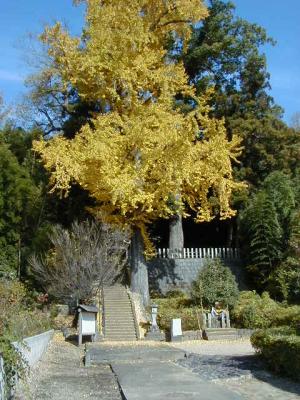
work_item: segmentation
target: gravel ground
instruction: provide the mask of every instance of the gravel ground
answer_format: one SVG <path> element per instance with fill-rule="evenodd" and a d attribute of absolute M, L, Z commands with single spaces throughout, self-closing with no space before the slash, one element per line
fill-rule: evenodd
<path fill-rule="evenodd" d="M 53 341 L 50 344 L 46 353 L 31 372 L 28 381 L 20 387 L 16 396 L 16 400 L 116 400 L 121 400 L 121 397 L 117 381 L 109 366 L 104 365 L 100 366 L 87 368 L 83 366 L 83 347 L 79 348 L 73 344 L 65 341 L 61 334 L 56 334 Z"/>
<path fill-rule="evenodd" d="M 178 361 L 179 365 L 189 369 L 200 376 L 201 378 L 223 386 L 243 396 L 244 399 L 251 400 L 255 399 L 262 400 L 293 400 L 300 399 L 300 384 L 289 380 L 277 377 L 265 370 L 263 365 L 259 358 L 256 356 L 249 340 L 241 340 L 237 341 L 200 341 L 178 343 L 173 346 L 186 350 L 189 354 L 186 359 Z"/>

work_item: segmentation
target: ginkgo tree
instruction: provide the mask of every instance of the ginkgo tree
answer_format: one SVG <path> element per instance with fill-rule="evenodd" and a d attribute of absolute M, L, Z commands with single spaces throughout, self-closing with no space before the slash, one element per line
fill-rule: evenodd
<path fill-rule="evenodd" d="M 198 222 L 208 221 L 218 214 L 221 218 L 231 217 L 235 213 L 230 207 L 230 194 L 241 186 L 233 180 L 231 163 L 241 153 L 240 140 L 235 136 L 228 142 L 223 121 L 210 118 L 205 96 L 201 98 L 196 97 L 194 88 L 190 86 L 182 63 L 169 60 L 166 43 L 171 37 L 182 47 L 189 41 L 191 24 L 203 19 L 207 14 L 205 6 L 198 0 L 86 0 L 86 21 L 81 37 L 73 37 L 59 24 L 45 29 L 41 39 L 46 46 L 51 62 L 46 73 L 57 79 L 66 90 L 75 89 L 80 99 L 98 104 L 98 110 L 71 140 L 60 135 L 47 141 L 36 142 L 35 146 L 51 175 L 52 190 L 59 190 L 67 193 L 71 184 L 75 182 L 87 190 L 95 200 L 94 214 L 106 222 L 130 227 L 132 231 L 131 288 L 142 295 L 145 305 L 149 302 L 148 278 L 143 249 L 151 252 L 151 243 L 147 234 L 147 226 L 159 218 L 170 218 L 175 211 L 185 216 L 192 208 Z M 179 99 L 190 106 L 188 112 L 181 107 Z"/>

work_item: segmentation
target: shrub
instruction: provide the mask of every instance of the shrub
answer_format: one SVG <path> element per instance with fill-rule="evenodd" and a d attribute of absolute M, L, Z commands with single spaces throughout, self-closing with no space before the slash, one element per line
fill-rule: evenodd
<path fill-rule="evenodd" d="M 24 285 L 17 281 L 13 281 L 1 280 L 0 283 L 0 336 L 5 334 L 9 328 L 9 320 L 11 316 L 18 315 L 20 311 L 26 304 L 26 299 L 27 293 L 26 289 Z"/>
<path fill-rule="evenodd" d="M 69 231 L 60 226 L 54 227 L 52 232 L 49 236 L 49 240 L 53 248 L 45 257 L 35 255 L 30 258 L 31 270 L 35 279 L 40 283 L 44 290 L 56 299 L 66 301 L 73 299 L 85 302 L 89 302 L 102 285 L 109 285 L 113 283 L 120 274 L 127 260 L 127 249 L 129 244 L 127 231 L 123 231 L 107 224 L 99 224 L 95 222 L 86 221 L 81 223 L 74 222 Z"/>
<path fill-rule="evenodd" d="M 297 336 L 292 328 L 287 327 L 285 328 L 275 328 L 264 330 L 260 330 L 254 333 L 251 337 L 251 342 L 254 347 L 261 355 L 269 367 L 271 369 L 275 372 L 300 381 L 300 336 Z"/>
<path fill-rule="evenodd" d="M 158 305 L 158 324 L 161 329 L 167 332 L 170 330 L 171 320 L 175 318 L 181 318 L 182 322 L 182 330 L 195 330 L 199 329 L 198 321 L 197 318 L 196 309 L 190 305 L 191 303 L 190 299 L 186 295 L 182 293 L 177 293 L 179 294 L 176 298 L 174 292 L 171 297 L 165 298 L 156 298 L 152 300 Z"/>
<path fill-rule="evenodd" d="M 268 284 L 268 289 L 271 293 L 280 298 L 288 301 L 292 303 L 300 303 L 300 280 L 299 255 L 295 256 L 288 256 L 274 271 L 270 276 Z"/>
<path fill-rule="evenodd" d="M 4 362 L 5 382 L 6 390 L 6 394 L 9 398 L 16 381 L 20 378 L 22 378 L 26 375 L 27 364 L 22 355 L 12 344 L 9 338 L 5 336 L 0 336 L 0 352 Z"/>
<path fill-rule="evenodd" d="M 17 314 L 11 315 L 8 321 L 9 325 L 9 333 L 11 338 L 18 339 L 22 339 L 26 337 L 36 335 L 51 329 L 51 321 L 48 315 L 40 310 L 35 309 L 31 311 L 22 310 Z"/>
<path fill-rule="evenodd" d="M 291 326 L 289 327 L 296 329 L 298 332 L 300 329 L 300 305 L 288 306 L 281 305 L 278 310 L 277 314 L 276 314 L 274 319 L 272 322 L 272 326 Z"/>
<path fill-rule="evenodd" d="M 239 299 L 237 303 L 231 313 L 231 317 L 234 322 L 239 326 L 245 328 L 265 328 L 270 327 L 279 309 L 279 304 L 272 300 L 267 292 L 264 292 L 261 296 L 254 291 L 246 291 L 240 293 Z"/>
<path fill-rule="evenodd" d="M 261 296 L 254 291 L 245 291 L 240 293 L 239 299 L 231 313 L 231 319 L 238 326 L 245 328 L 265 328 L 288 325 L 297 329 L 300 319 L 300 306 L 285 306 L 271 299 L 268 293 L 264 292 Z"/>
<path fill-rule="evenodd" d="M 224 306 L 233 306 L 238 298 L 239 290 L 235 278 L 230 269 L 222 264 L 222 262 L 218 259 L 210 260 L 206 259 L 204 268 L 199 273 L 197 279 L 193 282 L 191 295 L 194 302 L 207 307 L 213 306 L 215 302 L 219 302 Z"/>

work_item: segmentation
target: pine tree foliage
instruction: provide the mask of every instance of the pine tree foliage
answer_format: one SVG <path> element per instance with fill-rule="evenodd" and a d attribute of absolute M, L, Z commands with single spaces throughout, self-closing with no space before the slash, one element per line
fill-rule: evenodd
<path fill-rule="evenodd" d="M 289 229 L 291 215 L 295 208 L 295 195 L 292 181 L 289 176 L 281 171 L 275 171 L 267 176 L 262 185 L 262 189 L 267 193 L 269 198 L 272 202 L 276 210 L 278 221 L 282 230 L 283 237 L 282 238 L 284 244 L 287 243 L 290 234 Z"/>
<path fill-rule="evenodd" d="M 183 213 L 190 208 L 196 211 L 198 221 L 207 221 L 219 213 L 222 219 L 235 215 L 229 203 L 232 191 L 242 186 L 233 180 L 231 163 L 240 153 L 240 143 L 237 136 L 228 141 L 223 121 L 210 118 L 206 99 L 197 97 L 194 88 L 190 86 L 182 63 L 176 63 L 168 58 L 166 43 L 170 35 L 184 45 L 190 37 L 190 24 L 208 15 L 205 7 L 197 0 L 160 1 L 155 0 L 111 1 L 88 0 L 85 26 L 81 38 L 72 38 L 59 24 L 47 28 L 41 38 L 47 47 L 52 62 L 47 73 L 60 79 L 66 90 L 73 86 L 82 100 L 99 104 L 99 111 L 89 123 L 85 124 L 72 141 L 60 136 L 47 142 L 37 142 L 34 147 L 41 155 L 46 167 L 50 171 L 54 190 L 68 191 L 71 183 L 75 182 L 91 193 L 97 203 L 94 212 L 100 211 L 102 218 L 107 221 L 139 227 L 145 235 L 145 226 L 158 218 L 168 218 L 174 211 L 170 199 L 174 194 L 181 193 L 178 207 Z M 192 112 L 184 113 L 173 105 L 175 96 L 180 96 L 190 100 L 193 104 Z M 212 194 L 217 202 L 209 201 Z"/>
<path fill-rule="evenodd" d="M 6 144 L 0 143 L 0 277 L 12 277 L 16 276 L 18 268 L 20 247 L 24 231 L 28 225 L 27 223 L 36 208 L 39 204 L 40 194 L 40 190 L 31 179 L 27 170 L 20 165 L 17 159 Z"/>
<path fill-rule="evenodd" d="M 251 264 L 257 275 L 256 277 L 262 279 L 257 285 L 264 283 L 274 268 L 274 263 L 280 259 L 282 252 L 282 231 L 278 219 L 275 207 L 267 193 L 262 191 L 257 193 L 243 213 L 242 218 L 242 225 L 248 239 L 249 244 L 247 257 L 250 265 Z"/>

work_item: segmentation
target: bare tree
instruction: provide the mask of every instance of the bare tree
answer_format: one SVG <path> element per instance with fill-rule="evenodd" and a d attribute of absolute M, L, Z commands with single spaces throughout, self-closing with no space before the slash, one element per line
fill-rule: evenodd
<path fill-rule="evenodd" d="M 291 127 L 295 129 L 296 131 L 300 131 L 300 112 L 298 112 L 300 111 L 296 112 L 292 115 L 291 120 Z"/>
<path fill-rule="evenodd" d="M 74 222 L 69 231 L 59 226 L 55 226 L 49 238 L 53 246 L 53 250 L 44 257 L 40 257 L 33 255 L 30 260 L 32 271 L 35 277 L 49 294 L 58 299 L 65 300 L 72 299 L 90 301 L 99 287 L 104 284 L 112 284 L 120 274 L 127 260 L 127 251 L 129 243 L 129 237 L 128 232 L 122 231 L 109 225 L 86 221 L 82 223 Z"/>

